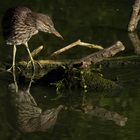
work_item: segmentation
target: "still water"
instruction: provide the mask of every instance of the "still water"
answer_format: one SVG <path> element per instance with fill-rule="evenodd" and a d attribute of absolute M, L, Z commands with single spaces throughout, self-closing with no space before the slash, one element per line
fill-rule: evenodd
<path fill-rule="evenodd" d="M 5 11 L 5 10 L 13 6 L 22 5 L 28 6 L 35 11 L 49 14 L 52 18 L 58 31 L 63 35 L 64 40 L 60 40 L 52 35 L 41 33 L 35 36 L 30 40 L 29 45 L 31 50 L 43 44 L 44 50 L 34 59 L 44 59 L 54 51 L 79 39 L 83 41 L 100 45 L 104 47 L 108 47 L 115 43 L 118 40 L 122 41 L 126 48 L 124 52 L 117 54 L 117 56 L 126 58 L 126 62 L 118 60 L 103 63 L 102 70 L 104 77 L 117 82 L 123 89 L 116 91 L 90 91 L 85 93 L 79 89 L 66 90 L 63 97 L 59 98 L 54 87 L 46 86 L 46 84 L 37 81 L 32 83 L 30 91 L 27 91 L 30 81 L 23 78 L 18 84 L 20 90 L 19 95 L 14 94 L 13 77 L 11 73 L 5 72 L 0 72 L 0 139 L 3 140 L 21 140 L 46 140 L 44 139 L 53 140 L 94 140 L 140 140 L 140 134 L 140 76 L 139 72 L 140 66 L 140 49 L 134 43 L 130 34 L 127 33 L 127 25 L 130 17 L 133 1 L 123 0 L 113 1 L 115 0 L 91 0 L 85 1 L 48 0 L 37 0 L 31 1 L 27 0 L 23 1 L 19 0 L 17 1 L 9 0 L 0 2 L 0 19 Z M 77 47 L 65 53 L 56 59 L 74 59 L 83 57 L 93 52 L 91 49 L 82 47 Z M 12 47 L 6 46 L 1 35 L 0 37 L 0 63 L 12 63 Z M 23 59 L 27 54 L 25 47 L 18 47 L 18 51 L 16 60 L 19 61 Z M 43 116 L 50 113 L 52 117 L 49 119 L 49 123 L 44 121 Z M 14 107 L 20 112 L 18 116 L 13 108 Z M 25 110 L 27 112 L 24 117 L 22 113 Z M 139 37 L 139 32 L 134 35 Z M 45 113 L 40 114 L 43 110 Z M 24 100 L 28 98 L 31 100 Z M 28 126 L 31 124 L 32 127 Z"/>

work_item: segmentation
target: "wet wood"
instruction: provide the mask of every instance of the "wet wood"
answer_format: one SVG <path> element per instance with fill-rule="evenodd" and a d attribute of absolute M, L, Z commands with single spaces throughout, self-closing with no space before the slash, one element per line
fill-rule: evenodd
<path fill-rule="evenodd" d="M 105 59 L 109 57 L 111 57 L 118 53 L 119 52 L 124 50 L 125 48 L 123 44 L 121 43 L 123 42 L 117 41 L 115 44 L 108 48 L 106 48 L 102 50 L 87 56 L 83 58 L 76 62 L 71 63 L 74 65 L 75 64 L 81 63 L 81 67 L 87 67 L 91 65 L 91 64 L 95 64 L 99 62 L 104 60 Z"/>

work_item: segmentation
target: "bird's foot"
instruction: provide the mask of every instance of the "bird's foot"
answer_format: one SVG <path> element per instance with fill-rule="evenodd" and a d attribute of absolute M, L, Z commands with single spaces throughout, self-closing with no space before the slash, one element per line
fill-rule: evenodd
<path fill-rule="evenodd" d="M 34 61 L 28 61 L 26 68 L 29 69 L 33 69 L 35 72 L 35 65 Z"/>
<path fill-rule="evenodd" d="M 26 68 L 29 68 L 31 64 L 30 65 L 31 61 L 28 61 L 27 66 L 26 64 Z"/>
<path fill-rule="evenodd" d="M 11 73 L 16 71 L 16 68 L 15 66 L 11 66 L 10 68 L 5 71 L 10 72 L 11 72 Z M 20 72 L 21 70 L 18 66 L 17 68 Z"/>
<path fill-rule="evenodd" d="M 7 72 L 12 72 L 13 68 L 13 66 L 11 66 L 8 70 L 7 68 Z"/>
<path fill-rule="evenodd" d="M 39 63 L 41 62 L 36 61 L 36 63 L 40 66 L 38 67 L 43 68 L 41 64 Z"/>
<path fill-rule="evenodd" d="M 7 68 L 7 72 L 12 72 L 10 73 L 15 72 L 15 66 L 11 66 L 8 70 Z"/>

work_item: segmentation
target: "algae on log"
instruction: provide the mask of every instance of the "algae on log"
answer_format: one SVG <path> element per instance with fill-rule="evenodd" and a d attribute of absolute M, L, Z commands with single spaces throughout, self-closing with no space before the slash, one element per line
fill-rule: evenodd
<path fill-rule="evenodd" d="M 114 82 L 108 79 L 105 79 L 103 76 L 103 75 L 96 71 L 93 71 L 92 68 L 85 68 L 79 69 L 73 68 L 73 69 L 68 71 L 67 69 L 66 73 L 66 77 L 64 77 L 63 82 L 63 84 L 67 87 L 71 88 L 75 88 L 79 87 L 83 89 L 84 89 L 85 93 L 86 92 L 90 90 L 99 91 L 110 90 L 110 91 L 115 89 L 119 89 L 122 87 L 120 86 Z"/>
<path fill-rule="evenodd" d="M 59 93 L 62 91 L 64 91 L 66 89 L 73 89 L 78 88 L 84 90 L 85 92 L 88 91 L 92 90 L 97 91 L 102 91 L 107 90 L 111 91 L 117 89 L 121 89 L 121 86 L 120 86 L 116 83 L 108 79 L 106 79 L 98 72 L 91 69 L 93 68 L 76 68 L 62 67 L 58 67 L 58 68 L 53 70 L 49 72 L 41 78 L 35 81 L 39 84 L 51 85 L 55 85 L 56 88 Z"/>
<path fill-rule="evenodd" d="M 103 78 L 102 74 L 96 72 L 92 72 L 91 69 L 84 69 L 81 74 L 82 75 L 81 82 L 81 86 L 87 90 L 93 89 L 99 91 L 110 90 L 110 91 L 114 89 L 119 89 L 122 87 L 120 86 L 114 82 L 108 79 Z"/>

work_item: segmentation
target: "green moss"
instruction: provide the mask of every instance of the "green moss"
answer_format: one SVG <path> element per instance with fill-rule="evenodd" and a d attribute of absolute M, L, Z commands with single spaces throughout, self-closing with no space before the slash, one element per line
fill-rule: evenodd
<path fill-rule="evenodd" d="M 92 69 L 85 69 L 81 71 L 81 85 L 84 89 L 86 88 L 88 90 L 94 89 L 95 90 L 101 90 L 99 91 L 106 90 L 110 90 L 114 89 L 119 88 L 119 85 L 112 81 L 108 79 L 104 79 L 102 75 L 102 74 L 99 73 L 91 70 Z"/>

